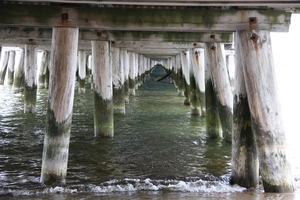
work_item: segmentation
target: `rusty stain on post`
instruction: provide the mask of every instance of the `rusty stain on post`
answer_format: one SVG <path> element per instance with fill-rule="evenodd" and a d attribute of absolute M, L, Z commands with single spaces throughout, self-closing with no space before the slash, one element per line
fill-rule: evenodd
<path fill-rule="evenodd" d="M 254 30 L 252 29 L 256 26 L 257 22 L 257 18 L 255 17 L 250 17 L 249 20 L 249 29 L 252 30 Z"/>
<path fill-rule="evenodd" d="M 210 35 L 210 37 L 213 41 L 214 43 L 216 40 L 216 38 L 214 34 Z"/>
<path fill-rule="evenodd" d="M 255 17 L 250 17 L 249 19 L 249 23 L 252 24 L 256 24 L 257 22 L 257 18 Z"/>
<path fill-rule="evenodd" d="M 258 57 L 258 49 L 257 42 L 259 37 L 256 33 L 252 33 L 251 37 L 249 38 L 251 39 L 254 46 L 254 48 L 256 52 L 256 56 Z"/>
<path fill-rule="evenodd" d="M 257 41 L 259 37 L 256 33 L 252 33 L 252 36 L 250 38 L 252 41 L 257 42 Z"/>
<path fill-rule="evenodd" d="M 197 50 L 195 53 L 195 57 L 197 65 L 199 65 L 199 56 Z"/>

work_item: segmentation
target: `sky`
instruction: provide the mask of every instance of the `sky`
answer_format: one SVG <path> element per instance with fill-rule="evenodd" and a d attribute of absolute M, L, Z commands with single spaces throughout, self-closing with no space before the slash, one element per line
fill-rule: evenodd
<path fill-rule="evenodd" d="M 281 104 L 282 116 L 284 125 L 288 138 L 289 143 L 293 146 L 299 146 L 298 142 L 300 138 L 300 131 L 299 127 L 300 121 L 299 122 L 300 116 L 300 63 L 300 14 L 293 14 L 292 16 L 290 28 L 288 33 L 271 33 L 272 47 L 276 73 L 279 96 Z M 297 139 L 294 138 L 297 136 Z"/>
<path fill-rule="evenodd" d="M 274 59 L 276 67 L 283 67 L 287 65 L 285 64 L 292 65 L 293 65 L 300 61 L 299 60 L 300 54 L 298 48 L 300 48 L 300 14 L 292 14 L 291 23 L 290 28 L 288 33 L 284 33 L 272 32 L 271 35 L 273 51 Z M 297 66 L 300 67 L 300 65 Z"/>

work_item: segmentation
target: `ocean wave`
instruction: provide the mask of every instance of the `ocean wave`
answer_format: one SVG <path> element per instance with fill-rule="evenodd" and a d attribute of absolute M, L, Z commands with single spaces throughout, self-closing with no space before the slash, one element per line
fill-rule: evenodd
<path fill-rule="evenodd" d="M 236 185 L 230 185 L 228 181 L 219 180 L 215 181 L 209 181 L 195 178 L 184 180 L 152 180 L 148 178 L 146 179 L 133 179 L 127 178 L 121 180 L 115 179 L 101 183 L 97 184 L 75 185 L 66 186 L 44 187 L 36 189 L 16 189 L 4 188 L 0 189 L 0 197 L 4 195 L 20 196 L 21 195 L 31 195 L 54 194 L 65 194 L 80 193 L 97 194 L 102 193 L 125 192 L 150 191 L 157 191 L 161 190 L 178 192 L 188 192 L 195 193 L 193 192 L 210 193 L 231 193 L 242 192 L 247 189 Z"/>

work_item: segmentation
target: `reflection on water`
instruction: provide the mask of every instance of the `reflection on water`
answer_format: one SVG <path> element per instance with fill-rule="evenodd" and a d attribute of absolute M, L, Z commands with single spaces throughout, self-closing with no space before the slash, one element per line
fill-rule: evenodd
<path fill-rule="evenodd" d="M 126 115 L 115 115 L 115 138 L 95 138 L 93 131 L 93 92 L 88 89 L 86 94 L 75 94 L 73 116 L 73 120 L 67 179 L 67 184 L 63 186 L 46 187 L 39 183 L 46 109 L 47 101 L 47 90 L 38 90 L 37 113 L 33 115 L 23 113 L 23 100 L 21 94 L 13 94 L 8 86 L 0 86 L 0 140 L 1 144 L 0 161 L 0 195 L 30 195 L 31 199 L 40 198 L 42 194 L 48 194 L 44 198 L 77 199 L 88 199 L 96 196 L 106 198 L 142 199 L 146 198 L 175 199 L 186 198 L 190 199 L 203 198 L 217 198 L 224 197 L 230 199 L 258 199 L 263 196 L 259 188 L 253 191 L 247 191 L 243 188 L 229 185 L 231 146 L 221 140 L 210 140 L 206 138 L 205 129 L 205 118 L 191 116 L 189 107 L 183 105 L 183 97 L 178 97 L 174 86 L 166 82 L 158 82 L 152 81 L 163 74 L 162 69 L 157 69 L 138 90 L 135 97 L 130 97 L 130 103 L 126 105 Z"/>

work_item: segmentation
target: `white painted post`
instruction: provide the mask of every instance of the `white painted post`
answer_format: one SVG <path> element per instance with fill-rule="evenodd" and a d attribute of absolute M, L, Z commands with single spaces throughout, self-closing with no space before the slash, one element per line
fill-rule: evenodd
<path fill-rule="evenodd" d="M 43 73 L 44 73 L 43 77 L 44 75 L 44 85 L 45 89 L 48 89 L 49 87 L 49 77 L 50 71 L 49 73 L 50 63 L 50 56 L 51 52 L 50 51 L 46 51 L 47 54 L 45 62 L 45 67 Z"/>
<path fill-rule="evenodd" d="M 78 42 L 79 30 L 78 28 L 60 27 L 58 28 L 53 28 L 52 37 L 50 70 L 50 76 L 49 89 L 46 131 L 44 139 L 44 143 L 41 176 L 41 182 L 48 184 L 54 184 L 65 183 L 69 151 L 69 144 L 71 128 L 75 82 L 75 77 L 77 61 Z"/>
<path fill-rule="evenodd" d="M 189 63 L 189 51 L 183 51 L 185 52 L 181 52 L 180 57 L 181 55 L 182 72 L 183 76 L 184 90 L 184 97 L 185 95 L 184 105 L 186 105 L 190 106 L 189 91 L 190 80 Z"/>
<path fill-rule="evenodd" d="M 137 89 L 138 91 L 139 83 L 139 54 L 135 54 L 135 75 L 134 73 L 135 87 L 134 85 L 136 91 Z"/>
<path fill-rule="evenodd" d="M 146 82 L 145 81 L 149 73 L 147 69 L 148 67 L 148 57 L 147 59 L 144 55 L 143 57 L 143 69 L 142 78 L 142 82 Z"/>
<path fill-rule="evenodd" d="M 176 58 L 176 70 L 175 81 L 177 88 L 177 92 L 178 96 L 182 96 L 183 98 L 185 89 L 184 82 L 185 84 L 185 78 L 183 76 L 183 72 L 181 58 L 181 54 L 177 54 L 175 60 Z"/>
<path fill-rule="evenodd" d="M 127 50 L 122 50 L 122 56 L 124 72 L 124 95 L 125 103 L 129 103 L 129 52 L 128 54 Z"/>
<path fill-rule="evenodd" d="M 204 49 L 197 48 L 199 49 L 194 49 L 194 59 L 192 59 L 193 63 L 193 69 L 196 82 L 198 90 L 198 96 L 200 104 L 201 114 L 203 116 L 205 116 L 205 79 L 204 75 L 205 71 L 204 54 Z"/>
<path fill-rule="evenodd" d="M 89 55 L 88 58 L 88 68 L 90 71 L 90 75 L 91 85 L 91 89 L 95 88 L 94 87 L 93 82 L 93 69 L 92 65 L 93 65 L 92 59 L 92 55 Z"/>
<path fill-rule="evenodd" d="M 81 94 L 85 93 L 86 91 L 85 85 L 86 71 L 86 52 L 83 50 L 79 50 L 78 53 L 78 93 Z"/>
<path fill-rule="evenodd" d="M 113 112 L 113 99 L 112 76 L 112 72 L 110 60 L 110 46 L 109 42 L 105 41 L 92 41 L 93 70 L 94 92 L 94 107 L 95 105 L 94 112 L 94 130 L 95 136 L 104 137 L 113 137 L 114 133 Z"/>
<path fill-rule="evenodd" d="M 9 51 L 5 50 L 2 47 L 0 62 L 0 84 L 3 85 L 5 80 L 5 76 L 6 74 L 8 61 L 9 55 Z"/>
<path fill-rule="evenodd" d="M 24 90 L 24 56 L 24 50 L 18 50 L 20 51 L 16 51 L 15 63 L 15 67 L 14 78 L 12 89 L 14 93 L 18 93 Z"/>
<path fill-rule="evenodd" d="M 265 192 L 292 192 L 295 190 L 294 185 L 294 178 L 291 169 L 289 158 L 287 151 L 287 147 L 284 129 L 281 116 L 281 110 L 278 95 L 271 44 L 270 33 L 269 31 L 236 31 L 236 42 L 243 47 L 239 49 L 242 55 L 241 60 L 247 94 L 250 109 L 252 125 L 256 147 L 258 152 L 259 166 L 259 170 L 262 180 Z"/>
<path fill-rule="evenodd" d="M 143 82 L 144 66 L 144 59 L 143 55 L 138 55 L 138 69 L 137 78 L 137 82 L 138 86 L 141 86 Z"/>
<path fill-rule="evenodd" d="M 39 59 L 38 68 L 38 88 L 41 89 L 45 88 L 45 76 L 48 66 L 48 62 L 49 58 L 48 57 L 50 56 L 48 51 L 42 51 L 40 56 L 42 57 Z"/>
<path fill-rule="evenodd" d="M 210 52 L 212 47 L 211 46 L 207 44 L 204 49 L 205 57 L 205 97 L 206 117 L 206 132 L 208 137 L 211 138 L 217 138 L 222 137 L 221 126 L 220 118 L 219 116 L 217 104 L 217 98 L 214 90 L 210 63 L 211 55 L 208 53 Z"/>
<path fill-rule="evenodd" d="M 36 106 L 37 86 L 37 62 L 38 46 L 36 45 L 25 45 L 25 58 L 24 65 L 25 77 L 24 98 L 24 113 L 35 113 L 36 111 Z"/>
<path fill-rule="evenodd" d="M 230 50 L 230 52 L 226 57 L 227 68 L 229 76 L 230 84 L 233 89 L 234 84 L 235 70 L 235 56 L 234 52 Z"/>
<path fill-rule="evenodd" d="M 113 77 L 112 75 L 113 81 L 113 99 L 114 113 L 125 114 L 125 109 L 124 90 L 124 85 L 123 87 L 124 81 L 124 74 L 123 65 L 121 64 L 120 55 L 120 49 L 118 48 L 112 48 L 112 71 Z"/>
<path fill-rule="evenodd" d="M 219 43 L 205 43 L 206 58 L 208 59 L 205 60 L 207 68 L 209 71 L 212 82 L 214 94 L 216 97 L 216 103 L 218 111 L 223 133 L 223 138 L 228 142 L 232 143 L 232 137 L 233 111 L 232 107 L 233 101 L 232 94 L 226 67 L 223 54 L 225 48 Z M 208 103 L 208 101 L 205 102 Z"/>
<path fill-rule="evenodd" d="M 242 53 L 243 53 L 242 47 L 239 42 L 235 42 L 236 60 L 234 95 L 233 116 L 233 123 L 232 146 L 232 153 L 231 178 L 230 183 L 239 185 L 247 188 L 256 187 L 259 181 L 259 165 L 257 151 L 252 127 L 251 122 L 251 117 L 247 94 L 245 83 L 244 75 L 242 66 L 244 61 Z"/>
<path fill-rule="evenodd" d="M 195 61 L 196 57 L 195 52 L 191 49 L 188 51 L 189 55 L 188 59 L 189 69 L 189 75 L 190 79 L 189 90 L 189 97 L 190 101 L 191 115 L 201 115 L 200 105 L 199 92 L 197 84 L 197 81 L 195 77 L 195 72 L 194 68 L 196 67 L 195 65 Z"/>
<path fill-rule="evenodd" d="M 12 85 L 13 83 L 14 72 L 15 58 L 15 53 L 16 55 L 15 51 L 9 51 L 9 55 L 7 67 L 5 80 L 5 84 L 8 85 Z"/>
<path fill-rule="evenodd" d="M 130 95 L 134 96 L 135 94 L 135 77 L 136 71 L 135 73 L 136 67 L 136 54 L 131 52 L 129 54 L 129 90 L 128 90 Z"/>

